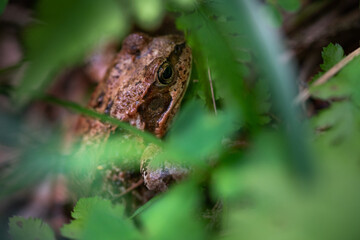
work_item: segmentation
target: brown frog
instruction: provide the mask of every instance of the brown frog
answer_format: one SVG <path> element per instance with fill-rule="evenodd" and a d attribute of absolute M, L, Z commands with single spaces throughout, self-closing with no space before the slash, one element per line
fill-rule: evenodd
<path fill-rule="evenodd" d="M 164 136 L 172 119 L 177 112 L 189 82 L 192 62 L 191 49 L 186 45 L 183 37 L 179 35 L 170 35 L 154 37 L 141 33 L 135 33 L 130 35 L 123 41 L 122 48 L 114 60 L 105 77 L 99 84 L 91 98 L 89 106 L 98 112 L 106 114 L 137 127 L 138 129 L 150 132 L 160 138 Z M 148 162 L 152 160 L 148 153 L 159 151 L 153 146 L 146 150 L 145 159 L 141 165 L 141 170 L 146 186 L 151 190 L 165 190 L 168 178 L 180 179 L 184 172 L 181 168 L 165 167 L 159 170 L 147 168 Z M 117 128 L 98 120 L 82 117 L 79 122 L 80 132 L 83 136 L 83 140 L 86 144 L 104 142 Z"/>

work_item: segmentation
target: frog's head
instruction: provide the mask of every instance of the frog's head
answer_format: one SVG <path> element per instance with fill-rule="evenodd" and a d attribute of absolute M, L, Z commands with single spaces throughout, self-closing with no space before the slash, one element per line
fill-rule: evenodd
<path fill-rule="evenodd" d="M 191 71 L 192 59 L 191 49 L 186 45 L 183 37 L 178 35 L 169 35 L 155 38 L 149 44 L 154 57 L 144 70 L 144 78 L 148 85 L 149 86 L 143 97 L 143 102 L 138 108 L 138 112 L 142 122 L 145 123 L 145 129 L 160 137 L 164 136 L 171 121 L 178 110 L 182 99 L 186 91 L 189 81 Z"/>
<path fill-rule="evenodd" d="M 126 38 L 123 42 L 122 48 L 114 60 L 113 64 L 109 69 L 104 79 L 99 85 L 94 93 L 89 105 L 99 112 L 107 114 L 122 121 L 126 121 L 142 130 L 146 130 L 154 134 L 158 137 L 162 137 L 165 135 L 167 128 L 178 109 L 187 87 L 191 70 L 192 59 L 191 50 L 185 43 L 184 37 L 177 35 L 169 35 L 157 37 L 152 37 L 143 33 L 133 33 Z"/>

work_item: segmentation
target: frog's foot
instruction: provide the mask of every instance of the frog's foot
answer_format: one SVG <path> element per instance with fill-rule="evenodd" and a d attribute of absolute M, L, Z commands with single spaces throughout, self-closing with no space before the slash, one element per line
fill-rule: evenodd
<path fill-rule="evenodd" d="M 143 173 L 144 182 L 146 186 L 149 190 L 161 191 L 165 191 L 171 184 L 177 182 L 181 180 L 188 175 L 189 169 L 178 165 L 167 163 L 165 163 L 164 166 L 154 169 L 147 169 L 147 171 Z"/>
<path fill-rule="evenodd" d="M 189 174 L 189 168 L 185 167 L 180 164 L 169 162 L 167 161 L 163 163 L 159 164 L 154 164 L 154 160 L 159 153 L 161 153 L 161 149 L 158 145 L 150 144 L 145 150 L 142 156 L 141 163 L 141 173 L 144 179 L 144 183 L 149 190 L 153 190 L 162 192 L 167 190 L 170 185 L 183 179 Z"/>

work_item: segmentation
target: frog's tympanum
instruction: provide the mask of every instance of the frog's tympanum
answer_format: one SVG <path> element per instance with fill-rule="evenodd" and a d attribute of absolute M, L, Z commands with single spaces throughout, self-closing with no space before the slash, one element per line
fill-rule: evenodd
<path fill-rule="evenodd" d="M 179 35 L 169 35 L 157 37 L 151 37 L 142 33 L 135 33 L 128 36 L 123 42 L 122 47 L 102 82 L 97 87 L 90 100 L 89 106 L 95 110 L 135 126 L 139 129 L 150 132 L 160 138 L 164 136 L 171 121 L 178 110 L 189 81 L 192 61 L 191 49 L 186 45 L 183 37 Z M 116 128 L 97 120 L 83 117 L 78 123 L 85 142 L 104 142 Z M 164 179 L 174 176 L 175 180 L 182 175 L 181 171 L 169 171 L 170 168 L 152 175 L 147 172 L 146 164 L 142 163 L 142 172 L 146 186 L 152 190 L 166 190 Z M 147 154 L 152 151 L 147 149 Z"/>

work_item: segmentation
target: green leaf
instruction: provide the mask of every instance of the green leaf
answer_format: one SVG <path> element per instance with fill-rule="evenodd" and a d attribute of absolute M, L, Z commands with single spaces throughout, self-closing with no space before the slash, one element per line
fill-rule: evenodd
<path fill-rule="evenodd" d="M 194 164 L 198 163 L 200 159 L 204 159 L 217 151 L 221 148 L 221 140 L 229 135 L 238 126 L 234 124 L 242 121 L 236 118 L 230 113 L 219 112 L 218 115 L 213 115 L 206 112 L 199 102 L 192 102 L 187 105 L 177 118 L 170 131 L 167 146 L 170 150 L 169 154 L 171 159 L 177 159 L 180 161 L 184 161 L 188 164 Z"/>
<path fill-rule="evenodd" d="M 143 205 L 137 209 L 136 210 L 129 218 L 131 219 L 135 218 L 142 213 L 152 206 L 154 203 L 158 201 L 161 197 L 160 195 L 157 195 L 151 199 Z"/>
<path fill-rule="evenodd" d="M 9 218 L 9 233 L 11 237 L 11 239 L 16 240 L 55 240 L 55 236 L 53 231 L 52 230 L 48 225 L 48 224 L 42 222 L 42 220 L 38 219 L 29 218 L 27 219 L 22 217 L 16 216 Z"/>
<path fill-rule="evenodd" d="M 328 129 L 320 133 L 316 138 L 316 140 L 321 142 L 326 145 L 330 148 L 343 148 L 347 145 L 346 149 L 353 146 L 352 142 L 356 142 L 357 137 L 360 137 L 359 133 L 360 133 L 360 109 L 349 102 L 345 101 L 338 103 L 333 103 L 328 109 L 321 111 L 318 115 L 311 119 L 311 123 L 315 130 L 320 129 Z M 357 152 L 359 148 L 355 147 L 351 152 L 356 156 L 355 152 Z"/>
<path fill-rule="evenodd" d="M 277 0 L 279 5 L 285 10 L 290 12 L 294 12 L 299 10 L 301 6 L 301 4 L 300 0 Z"/>
<path fill-rule="evenodd" d="M 128 26 L 125 17 L 125 12 L 120 7 L 118 2 L 114 0 L 102 0 L 100 5 L 96 0 L 83 0 L 75 1 L 67 0 L 61 1 L 43 0 L 39 2 L 37 13 L 38 23 L 29 28 L 25 36 L 26 44 L 26 56 L 29 62 L 26 65 L 26 70 L 17 89 L 14 94 L 14 98 L 18 103 L 23 104 L 33 97 L 39 94 L 49 83 L 54 74 L 63 68 L 79 61 L 85 53 L 101 40 L 123 36 Z"/>
<path fill-rule="evenodd" d="M 272 98 L 272 106 L 283 122 L 284 136 L 288 145 L 289 153 L 292 157 L 288 159 L 293 167 L 302 179 L 308 179 L 312 171 L 312 167 L 310 161 L 311 157 L 307 148 L 305 141 L 303 126 L 300 124 L 299 120 L 302 113 L 300 109 L 292 104 L 296 92 L 295 81 L 295 74 L 291 65 L 281 60 L 281 56 L 284 52 L 281 38 L 273 28 L 268 27 L 266 20 L 261 13 L 261 5 L 256 1 L 247 0 L 239 1 L 234 0 L 219 6 L 224 9 L 228 14 L 234 18 L 236 23 L 243 28 L 241 32 L 246 32 L 247 35 L 246 40 L 251 49 L 257 57 L 258 63 L 263 77 L 264 75 L 269 83 L 269 87 Z M 252 104 L 247 106 L 255 107 Z"/>
<path fill-rule="evenodd" d="M 257 121 L 257 117 L 253 111 L 252 100 L 249 96 L 243 78 L 248 72 L 246 66 L 237 61 L 244 56 L 238 56 L 244 52 L 236 50 L 244 46 L 239 44 L 235 45 L 236 51 L 230 47 L 236 40 L 243 39 L 239 37 L 232 39 L 233 31 L 237 35 L 238 25 L 232 21 L 226 21 L 227 18 L 231 19 L 232 17 L 218 11 L 219 7 L 224 7 L 225 3 L 213 2 L 215 3 L 203 4 L 195 10 L 177 19 L 177 26 L 181 29 L 183 29 L 189 33 L 187 37 L 189 45 L 196 49 L 194 52 L 194 64 L 198 74 L 199 80 L 203 86 L 210 86 L 208 75 L 208 71 L 210 70 L 215 91 L 215 100 L 219 96 L 224 102 L 224 108 L 231 108 L 234 113 L 239 117 L 246 117 L 245 122 L 256 125 Z M 211 97 L 208 91 L 204 91 L 208 108 L 212 108 Z M 210 16 L 219 16 L 219 19 L 214 19 Z"/>
<path fill-rule="evenodd" d="M 148 239 L 164 240 L 171 239 L 195 239 L 193 240 L 205 239 L 205 235 L 203 226 L 196 214 L 199 204 L 200 199 L 198 193 L 198 189 L 195 187 L 193 182 L 188 181 L 175 187 L 166 193 L 162 198 L 157 200 L 153 205 L 140 214 L 141 219 L 144 227 L 144 232 Z"/>
<path fill-rule="evenodd" d="M 124 217 L 124 214 L 120 212 L 120 208 L 123 212 L 123 207 L 118 205 L 114 206 L 110 206 L 110 201 L 105 202 L 95 205 L 94 207 L 88 216 L 84 230 L 84 234 L 80 239 L 87 240 L 92 240 L 105 239 L 109 240 L 128 239 L 143 239 L 143 237 L 135 226 L 132 221 Z"/>
<path fill-rule="evenodd" d="M 146 29 L 153 29 L 159 26 L 161 23 L 162 18 L 164 14 L 164 5 L 163 0 L 134 0 L 132 1 L 131 1 L 134 10 L 135 16 L 142 27 Z"/>
<path fill-rule="evenodd" d="M 323 64 L 320 65 L 320 66 L 323 71 L 327 71 L 331 68 L 337 63 L 344 57 L 344 51 L 342 47 L 338 44 L 335 44 L 331 43 L 326 47 L 324 47 L 322 52 Z"/>
<path fill-rule="evenodd" d="M 278 133 L 261 133 L 253 142 L 251 149 L 242 160 L 242 164 L 235 163 L 216 169 L 212 179 L 214 188 L 215 197 L 220 197 L 224 204 L 223 223 L 227 223 L 222 230 L 226 239 L 294 239 L 298 240 L 305 239 L 315 240 L 322 239 L 328 239 L 335 240 L 340 238 L 349 239 L 356 239 L 360 237 L 360 232 L 357 226 L 360 219 L 360 192 L 357 188 L 360 178 L 358 172 L 358 154 L 356 162 L 348 161 L 353 152 L 330 159 L 325 155 L 319 156 L 314 163 L 316 167 L 316 178 L 312 185 L 299 184 L 294 175 L 289 173 L 285 164 L 289 156 L 286 151 L 285 144 Z M 318 151 L 318 144 L 311 149 Z M 356 143 L 351 146 L 356 147 Z"/>
<path fill-rule="evenodd" d="M 4 11 L 8 2 L 8 0 L 0 0 L 0 17 L 1 15 Z"/>
<path fill-rule="evenodd" d="M 312 96 L 323 99 L 339 98 L 350 97 L 352 101 L 360 106 L 360 94 L 358 90 L 360 87 L 360 81 L 358 81 L 358 77 L 360 73 L 360 57 L 356 57 L 347 65 L 334 77 L 329 80 L 325 83 L 317 86 L 311 85 L 309 89 Z"/>
<path fill-rule="evenodd" d="M 161 141 L 157 138 L 151 134 L 147 132 L 144 132 L 129 124 L 130 123 L 123 122 L 117 119 L 88 108 L 86 108 L 74 102 L 64 100 L 56 98 L 51 96 L 45 95 L 41 95 L 39 98 L 44 101 L 61 106 L 76 113 L 77 113 L 93 118 L 101 120 L 103 122 L 107 122 L 120 128 L 130 132 L 141 137 L 147 141 L 159 144 L 161 144 Z"/>
<path fill-rule="evenodd" d="M 267 22 L 272 26 L 276 27 L 280 27 L 283 21 L 283 18 L 281 14 L 277 8 L 273 5 L 271 4 L 267 4 L 262 7 L 262 9 L 263 13 L 268 20 Z"/>
<path fill-rule="evenodd" d="M 136 229 L 131 221 L 124 218 L 124 207 L 120 205 L 113 205 L 110 200 L 102 199 L 98 197 L 91 198 L 82 198 L 79 200 L 72 213 L 73 220 L 68 224 L 65 225 L 60 229 L 63 236 L 73 239 L 113 239 L 118 239 L 120 235 L 123 239 L 135 239 L 140 236 Z"/>
<path fill-rule="evenodd" d="M 107 205 L 111 206 L 111 202 L 102 199 L 97 197 L 93 197 L 95 198 L 81 198 L 77 203 L 71 215 L 75 219 L 70 222 L 72 223 L 66 224 L 61 228 L 61 232 L 63 236 L 73 239 L 80 239 L 83 235 L 84 230 L 86 222 L 87 221 L 90 214 L 90 213 L 96 205 L 103 201 L 105 201 Z M 119 209 L 119 214 L 123 215 L 123 209 Z"/>
<path fill-rule="evenodd" d="M 168 10 L 173 11 L 177 11 L 181 10 L 188 11 L 194 10 L 195 7 L 198 1 L 199 0 L 168 0 L 167 3 L 169 3 L 167 7 Z"/>

